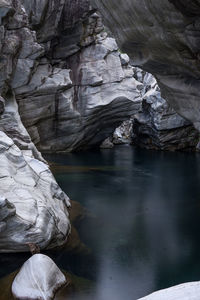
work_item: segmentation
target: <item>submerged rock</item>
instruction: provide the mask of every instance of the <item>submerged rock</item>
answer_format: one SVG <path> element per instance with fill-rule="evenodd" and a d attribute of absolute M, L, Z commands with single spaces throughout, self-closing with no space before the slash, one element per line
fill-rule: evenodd
<path fill-rule="evenodd" d="M 191 283 L 186 283 L 182 284 L 155 292 L 148 296 L 138 299 L 139 300 L 199 300 L 200 292 L 200 282 L 189 282 Z"/>
<path fill-rule="evenodd" d="M 56 292 L 62 287 L 68 283 L 65 276 L 59 269 L 56 265 L 48 256 L 40 254 L 36 254 L 26 261 L 15 278 L 12 285 L 12 293 L 15 298 L 21 300 L 25 299 L 34 300 L 50 300 L 54 299 Z"/>

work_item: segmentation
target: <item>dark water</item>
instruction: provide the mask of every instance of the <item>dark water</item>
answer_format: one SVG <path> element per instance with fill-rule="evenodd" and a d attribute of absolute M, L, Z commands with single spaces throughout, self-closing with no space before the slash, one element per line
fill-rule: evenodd
<path fill-rule="evenodd" d="M 80 223 L 79 232 L 81 239 L 92 251 L 90 255 L 70 255 L 62 251 L 52 255 L 59 267 L 90 280 L 95 283 L 89 292 L 82 289 L 74 296 L 72 300 L 135 300 L 156 290 L 184 282 L 200 280 L 200 154 L 190 153 L 170 153 L 149 151 L 123 146 L 110 150 L 62 155 L 47 155 L 47 159 L 55 164 L 53 171 L 60 185 L 72 199 L 80 202 L 92 214 Z M 14 260 L 7 256 L 0 256 L 0 276 L 15 270 L 28 257 L 23 254 L 18 254 Z"/>
<path fill-rule="evenodd" d="M 81 224 L 80 231 L 81 240 L 93 250 L 93 256 L 89 259 L 81 259 L 72 256 L 68 267 L 78 275 L 86 277 L 96 282 L 94 293 L 91 297 L 80 292 L 74 299 L 117 300 L 133 300 L 146 295 L 156 290 L 189 281 L 200 280 L 200 154 L 190 153 L 171 153 L 142 150 L 124 146 L 109 150 L 105 150 L 97 152 L 86 152 L 74 154 L 47 156 L 48 160 L 56 162 L 55 175 L 60 185 L 64 189 L 71 199 L 78 201 L 90 211 L 94 216 Z M 56 263 L 65 266 L 67 259 L 63 254 Z"/>

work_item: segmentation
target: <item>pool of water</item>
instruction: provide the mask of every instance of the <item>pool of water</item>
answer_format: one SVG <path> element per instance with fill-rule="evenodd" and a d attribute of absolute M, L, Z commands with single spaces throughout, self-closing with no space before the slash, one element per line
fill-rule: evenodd
<path fill-rule="evenodd" d="M 70 198 L 79 202 L 94 216 L 82 222 L 79 231 L 82 240 L 92 251 L 92 258 L 83 260 L 72 256 L 68 265 L 74 273 L 94 281 L 95 285 L 91 296 L 81 291 L 72 299 L 118 300 L 135 300 L 156 290 L 189 281 L 200 280 L 200 154 L 192 153 L 172 153 L 143 150 L 127 146 L 122 146 L 109 150 L 94 151 L 63 155 L 49 155 L 45 157 L 54 164 L 54 175 L 62 188 Z M 60 267 L 66 268 L 65 262 L 70 260 L 63 253 L 57 261 Z"/>
<path fill-rule="evenodd" d="M 46 159 L 51 162 L 52 170 L 61 187 L 71 199 L 80 202 L 87 210 L 87 216 L 78 224 L 78 229 L 81 240 L 91 251 L 87 256 L 83 253 L 70 254 L 63 250 L 48 254 L 55 260 L 59 267 L 72 273 L 77 276 L 80 288 L 70 300 L 135 300 L 154 291 L 184 282 L 200 280 L 200 154 L 194 153 L 176 153 L 149 151 L 127 146 L 120 146 L 110 150 L 91 151 L 62 155 L 46 155 Z M 0 277 L 4 276 L 17 269 L 31 255 L 23 254 L 0 255 Z"/>

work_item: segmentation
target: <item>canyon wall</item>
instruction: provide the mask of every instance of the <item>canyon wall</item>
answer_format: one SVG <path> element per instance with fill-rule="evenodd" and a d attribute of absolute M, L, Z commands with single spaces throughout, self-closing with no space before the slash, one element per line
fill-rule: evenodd
<path fill-rule="evenodd" d="M 102 14 L 105 22 L 117 40 L 122 50 L 128 53 L 131 57 L 135 66 L 138 66 L 154 75 L 157 79 L 162 92 L 162 95 L 177 112 L 185 118 L 191 121 L 198 130 L 200 130 L 200 37 L 200 0 L 143 0 L 139 1 L 135 0 L 121 0 L 117 1 L 111 0 L 92 0 L 92 3 L 98 7 Z"/>
<path fill-rule="evenodd" d="M 120 50 L 114 38 L 109 37 L 98 12 L 92 8 L 88 0 L 0 0 L 0 208 L 0 251 L 28 251 L 28 243 L 36 243 L 42 248 L 51 248 L 64 243 L 70 230 L 68 215 L 69 199 L 59 188 L 47 164 L 38 150 L 45 152 L 63 152 L 84 149 L 98 145 L 113 132 L 115 128 L 125 120 L 139 112 L 144 99 L 142 97 L 143 84 L 134 74 L 133 64 L 154 73 L 157 78 L 163 94 L 176 111 L 189 120 L 199 129 L 199 30 L 199 0 L 188 6 L 180 1 L 129 1 L 96 1 L 106 22 L 120 42 Z M 133 60 L 130 64 L 128 55 L 122 53 L 121 48 L 130 54 Z M 182 125 L 191 126 L 187 121 Z M 189 139 L 196 139 L 196 134 Z"/>
<path fill-rule="evenodd" d="M 133 69 L 129 64 L 129 60 L 127 56 L 121 54 L 114 39 L 108 36 L 102 23 L 101 17 L 91 8 L 88 1 L 50 0 L 0 0 L 0 209 L 0 252 L 6 252 L 29 251 L 29 244 L 37 244 L 41 249 L 55 247 L 65 243 L 70 230 L 70 226 L 68 217 L 69 199 L 58 186 L 47 164 L 38 150 L 49 152 L 56 152 L 78 150 L 97 145 L 114 131 L 115 127 L 130 116 L 138 111 L 141 105 L 140 84 L 133 76 Z"/>
<path fill-rule="evenodd" d="M 2 67 L 0 73 L 1 80 L 0 85 L 2 94 L 6 104 L 11 95 L 15 98 L 18 105 L 20 117 L 31 137 L 33 143 L 43 152 L 59 152 L 77 150 L 97 145 L 107 136 L 124 120 L 139 109 L 141 102 L 139 90 L 139 84 L 133 77 L 132 67 L 121 56 L 117 44 L 113 38 L 108 37 L 99 15 L 94 12 L 87 1 L 66 1 L 62 0 L 36 1 L 5 1 L 1 11 L 7 8 L 7 12 L 2 18 L 2 30 L 1 43 Z"/>

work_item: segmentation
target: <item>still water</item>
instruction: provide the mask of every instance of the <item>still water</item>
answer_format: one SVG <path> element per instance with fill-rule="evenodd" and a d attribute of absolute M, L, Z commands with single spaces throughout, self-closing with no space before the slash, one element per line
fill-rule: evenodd
<path fill-rule="evenodd" d="M 77 227 L 81 240 L 89 249 L 88 253 L 80 252 L 68 254 L 64 248 L 48 254 L 53 258 L 60 268 L 74 274 L 80 289 L 69 300 L 135 300 L 156 290 L 189 281 L 200 280 L 200 154 L 190 153 L 172 153 L 143 150 L 128 146 L 120 146 L 115 149 L 83 152 L 63 155 L 47 155 L 46 159 L 51 163 L 54 174 L 61 187 L 71 199 L 79 202 L 87 211 L 86 216 L 78 223 Z M 4 276 L 17 269 L 31 255 L 23 254 L 0 255 L 0 277 Z"/>
<path fill-rule="evenodd" d="M 60 267 L 67 268 L 75 274 L 86 278 L 95 283 L 90 293 L 81 291 L 72 299 L 79 300 L 135 300 L 156 290 L 189 281 L 200 280 L 200 154 L 190 153 L 172 153 L 143 150 L 127 146 L 119 146 L 114 149 L 63 155 L 50 155 L 45 158 L 54 163 L 54 175 L 62 188 L 70 198 L 81 203 L 91 215 L 82 222 L 79 231 L 81 239 L 92 251 L 89 257 L 82 258 L 74 256 L 66 258 L 64 253 L 55 258 Z"/>

